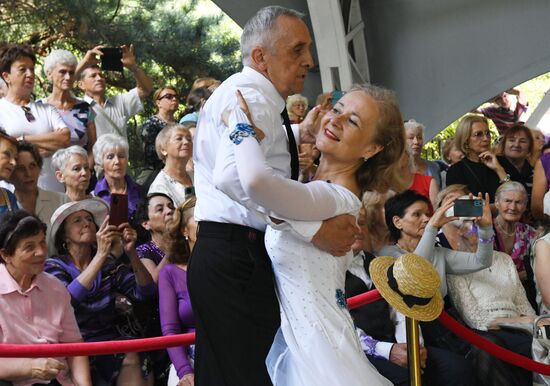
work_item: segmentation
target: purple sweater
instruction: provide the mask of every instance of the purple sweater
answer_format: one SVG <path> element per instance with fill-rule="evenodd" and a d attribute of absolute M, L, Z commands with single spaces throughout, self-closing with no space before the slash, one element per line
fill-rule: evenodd
<path fill-rule="evenodd" d="M 158 282 L 159 300 L 160 318 L 161 322 L 162 334 L 166 336 L 184 333 L 194 332 L 194 320 L 187 286 L 186 271 L 173 264 L 167 264 L 160 270 Z M 185 347 L 180 346 L 167 349 L 172 362 L 180 379 L 185 375 L 193 372 Z"/>
<path fill-rule="evenodd" d="M 152 297 L 155 293 L 155 284 L 151 283 L 143 287 L 139 286 L 135 280 L 135 276 L 130 267 L 108 256 L 93 282 L 92 287 L 88 290 L 76 279 L 81 273 L 68 256 L 58 256 L 46 260 L 45 271 L 53 275 L 65 285 L 70 293 L 77 322 L 85 341 L 99 341 L 114 340 L 122 338 L 115 328 L 115 293 L 120 293 L 134 300 L 140 300 Z"/>

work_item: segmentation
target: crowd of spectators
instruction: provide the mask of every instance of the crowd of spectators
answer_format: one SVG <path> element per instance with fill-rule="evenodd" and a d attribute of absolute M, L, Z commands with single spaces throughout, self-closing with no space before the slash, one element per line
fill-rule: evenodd
<path fill-rule="evenodd" d="M 45 343 L 116 340 L 194 332 L 194 320 L 186 282 L 186 268 L 196 239 L 194 175 L 193 170 L 193 138 L 202 107 L 221 81 L 211 78 L 198 78 L 189 92 L 180 120 L 178 115 L 181 92 L 171 85 L 162 85 L 153 93 L 153 81 L 137 63 L 132 45 L 121 47 L 123 67 L 134 75 L 136 88 L 110 97 L 100 63 L 103 46 L 92 48 L 79 62 L 72 52 L 54 49 L 44 60 L 43 70 L 52 87 L 49 96 L 33 100 L 36 56 L 28 46 L 16 44 L 0 45 L 0 70 L 6 90 L 0 101 L 0 242 L 0 343 Z M 366 191 L 358 223 L 364 233 L 352 247 L 355 257 L 347 275 L 346 295 L 351 296 L 374 288 L 369 275 L 369 262 L 377 255 L 399 256 L 410 251 L 426 258 L 439 272 L 446 309 L 475 331 L 522 355 L 530 356 L 531 338 L 513 327 L 532 323 L 535 315 L 549 313 L 550 304 L 550 228 L 545 221 L 550 212 L 550 154 L 543 134 L 520 123 L 529 104 L 515 90 L 507 90 L 493 99 L 494 104 L 466 115 L 459 123 L 455 137 L 444 143 L 441 161 L 423 159 L 424 125 L 412 118 L 404 122 L 406 147 L 400 158 L 401 183 L 384 192 Z M 193 347 L 175 347 L 160 351 L 81 357 L 1 360 L 0 384 L 31 385 L 37 383 L 69 385 L 194 385 Z M 530 373 L 499 361 L 464 343 L 436 323 L 422 323 L 421 361 L 427 385 L 528 385 Z M 381 300 L 352 311 L 367 356 L 380 373 L 397 385 L 408 383 L 404 316 Z M 307 98 L 298 94 L 290 96 L 285 104 L 292 124 L 315 125 L 342 94 L 335 92 L 320 95 L 310 117 Z M 152 93 L 156 114 L 144 120 L 138 130 L 142 143 L 145 168 L 134 176 L 129 157 L 128 120 L 143 110 L 143 102 Z M 314 145 L 299 144 L 300 181 L 314 180 L 320 154 Z M 485 203 L 479 219 L 455 218 L 449 211 L 458 197 L 478 197 Z M 127 222 L 112 224 L 109 215 L 113 197 L 127 196 Z M 498 143 L 492 143 L 488 118 L 494 121 L 500 135 Z"/>

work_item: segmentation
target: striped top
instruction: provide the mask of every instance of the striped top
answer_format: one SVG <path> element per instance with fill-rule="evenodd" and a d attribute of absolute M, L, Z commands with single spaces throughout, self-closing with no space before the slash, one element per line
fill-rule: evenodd
<path fill-rule="evenodd" d="M 527 106 L 523 105 L 518 102 L 515 111 L 496 105 L 491 105 L 480 109 L 481 113 L 487 118 L 491 119 L 497 128 L 500 136 L 504 135 L 507 129 L 520 122 L 521 117 L 527 110 Z"/>
<path fill-rule="evenodd" d="M 155 292 L 155 286 L 153 282 L 143 287 L 137 284 L 134 274 L 129 266 L 120 261 L 124 261 L 124 256 L 118 259 L 108 256 L 93 282 L 91 289 L 86 289 L 76 278 L 82 273 L 71 260 L 69 256 L 65 255 L 47 259 L 45 265 L 45 271 L 57 277 L 67 288 L 71 296 L 71 301 L 75 312 L 75 316 L 82 335 L 85 341 L 97 341 L 114 340 L 123 338 L 115 327 L 115 299 L 117 292 L 133 300 L 140 300 L 150 298 Z"/>

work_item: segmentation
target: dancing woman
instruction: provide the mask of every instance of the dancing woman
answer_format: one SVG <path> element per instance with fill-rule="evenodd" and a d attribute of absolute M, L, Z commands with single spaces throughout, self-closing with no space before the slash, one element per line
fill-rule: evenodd
<path fill-rule="evenodd" d="M 261 130 L 244 122 L 251 122 L 246 104 L 238 91 L 242 111 L 236 109 L 229 118 L 229 126 L 235 129 L 226 140 L 232 140 L 240 182 L 246 193 L 255 203 L 271 209 L 271 213 L 262 213 L 271 219 L 265 238 L 266 247 L 273 264 L 281 312 L 281 325 L 267 359 L 267 365 L 273 384 L 277 386 L 310 385 L 392 385 L 389 381 L 376 372 L 363 353 L 347 308 L 344 293 L 345 272 L 352 258 L 351 252 L 344 257 L 334 257 L 314 247 L 311 242 L 298 236 L 285 219 L 304 220 L 294 224 L 316 232 L 320 223 L 312 221 L 348 213 L 357 216 L 361 205 L 359 198 L 365 190 L 385 190 L 400 185 L 396 172 L 396 164 L 405 146 L 403 122 L 397 102 L 390 91 L 372 86 L 355 86 L 322 119 L 315 146 L 322 152 L 320 164 L 313 182 L 302 184 L 279 176 L 266 164 L 260 140 L 270 141 Z M 214 171 L 215 179 L 220 188 L 231 182 L 224 178 L 223 171 Z"/>

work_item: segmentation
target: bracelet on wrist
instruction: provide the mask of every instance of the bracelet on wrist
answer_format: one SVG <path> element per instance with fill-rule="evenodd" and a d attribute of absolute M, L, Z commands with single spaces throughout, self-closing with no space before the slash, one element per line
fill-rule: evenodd
<path fill-rule="evenodd" d="M 502 179 L 498 182 L 501 184 L 508 182 L 512 179 L 511 178 L 509 174 L 506 174 L 505 178 Z"/>
<path fill-rule="evenodd" d="M 242 123 L 238 123 L 233 131 L 230 135 L 230 139 L 235 145 L 239 145 L 243 140 L 243 139 L 247 137 L 251 137 L 255 138 L 259 142 L 260 142 L 257 137 L 254 129 L 250 124 Z"/>
<path fill-rule="evenodd" d="M 478 236 L 478 242 L 482 244 L 493 244 L 495 239 L 495 238 L 494 234 L 489 237 L 490 238 L 485 239 Z"/>

